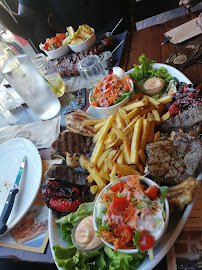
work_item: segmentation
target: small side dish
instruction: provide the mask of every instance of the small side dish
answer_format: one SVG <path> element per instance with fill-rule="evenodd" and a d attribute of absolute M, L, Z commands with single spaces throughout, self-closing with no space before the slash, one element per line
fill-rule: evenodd
<path fill-rule="evenodd" d="M 46 41 L 43 46 L 43 49 L 47 51 L 51 51 L 61 47 L 64 40 L 67 37 L 65 33 L 59 33 L 61 34 L 57 34 L 55 37 L 49 38 L 47 38 Z"/>
<path fill-rule="evenodd" d="M 133 96 L 134 85 L 132 80 L 130 79 L 129 75 L 126 74 L 124 70 L 119 67 L 114 67 L 112 73 L 108 73 L 102 81 L 98 81 L 96 87 L 92 90 L 90 95 L 89 98 L 90 106 L 95 108 L 97 110 L 102 114 L 107 115 L 115 114 L 118 110 L 121 107 L 125 105 L 129 102 L 129 98 Z"/>
<path fill-rule="evenodd" d="M 94 210 L 94 222 L 97 232 L 105 244 L 116 251 L 117 250 L 127 253 L 135 253 L 139 250 L 142 252 L 148 251 L 151 260 L 153 256 L 152 250 L 155 244 L 160 238 L 165 231 L 168 223 L 169 213 L 168 201 L 165 202 L 166 198 L 167 187 L 159 187 L 152 181 L 138 176 L 133 175 L 121 178 L 115 183 L 110 183 L 102 192 L 97 199 Z"/>

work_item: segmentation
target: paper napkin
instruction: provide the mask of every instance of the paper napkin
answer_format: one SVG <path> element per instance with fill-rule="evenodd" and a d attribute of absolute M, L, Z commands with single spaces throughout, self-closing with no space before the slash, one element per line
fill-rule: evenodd
<path fill-rule="evenodd" d="M 177 27 L 172 29 L 165 33 L 163 34 L 170 39 L 168 40 L 174 44 L 180 43 L 193 37 L 198 35 L 202 33 L 202 31 L 201 29 L 197 24 L 198 17 L 194 19 Z"/>

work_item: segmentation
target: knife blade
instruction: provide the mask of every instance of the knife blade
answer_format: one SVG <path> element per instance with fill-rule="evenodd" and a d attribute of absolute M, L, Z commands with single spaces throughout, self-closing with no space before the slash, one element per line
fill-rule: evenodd
<path fill-rule="evenodd" d="M 6 224 L 12 210 L 14 202 L 16 195 L 19 191 L 19 186 L 25 164 L 26 160 L 26 156 L 24 156 L 24 157 L 19 170 L 13 187 L 9 192 L 9 194 L 6 201 L 0 217 L 0 235 L 2 235 L 7 229 L 8 228 Z"/>

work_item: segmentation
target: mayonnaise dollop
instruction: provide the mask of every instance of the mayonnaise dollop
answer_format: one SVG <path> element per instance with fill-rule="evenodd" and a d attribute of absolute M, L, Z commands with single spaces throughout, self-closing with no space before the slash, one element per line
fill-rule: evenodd
<path fill-rule="evenodd" d="M 100 245 L 102 241 L 101 240 L 96 234 L 93 224 L 93 216 L 87 216 L 89 217 L 85 217 L 78 225 L 75 231 L 75 240 L 77 245 L 84 250 L 90 250 L 95 248 Z"/>
<path fill-rule="evenodd" d="M 117 66 L 115 67 L 113 67 L 113 74 L 115 75 L 120 79 L 121 79 L 125 76 L 127 75 L 125 71 L 121 68 Z"/>

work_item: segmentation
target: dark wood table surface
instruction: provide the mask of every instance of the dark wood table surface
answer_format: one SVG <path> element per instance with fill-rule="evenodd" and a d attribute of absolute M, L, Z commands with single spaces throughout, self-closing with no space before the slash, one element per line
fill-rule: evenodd
<path fill-rule="evenodd" d="M 139 64 L 138 59 L 141 54 L 144 53 L 146 54 L 147 58 L 152 59 L 159 63 L 164 62 L 169 53 L 177 46 L 169 42 L 163 45 L 161 43 L 165 37 L 163 33 L 196 17 L 197 17 L 200 11 L 197 12 L 185 15 L 166 22 L 165 23 L 149 27 L 133 33 L 128 33 L 121 58 L 120 65 L 125 71 L 129 70 L 133 68 L 133 64 Z M 29 263 L 29 268 L 33 266 L 35 267 L 32 269 L 47 269 L 51 270 L 57 269 L 54 263 L 53 258 L 51 253 L 50 244 L 48 243 L 47 247 L 44 254 L 40 254 L 32 252 L 14 249 L 10 248 L 0 247 L 0 262 L 1 260 L 9 262 L 6 269 L 14 269 L 13 267 L 9 268 L 9 265 L 12 265 L 12 262 L 16 262 L 21 263 L 21 269 L 28 269 L 28 265 L 24 263 Z M 195 64 L 186 68 L 182 71 L 194 84 L 198 84 L 202 82 L 202 64 Z M 167 269 L 166 256 L 155 268 L 155 270 Z M 202 34 L 192 39 L 202 40 Z M 42 159 L 45 152 L 41 150 Z M 0 264 L 0 269 L 3 269 Z M 22 266 L 25 265 L 25 268 Z"/>

